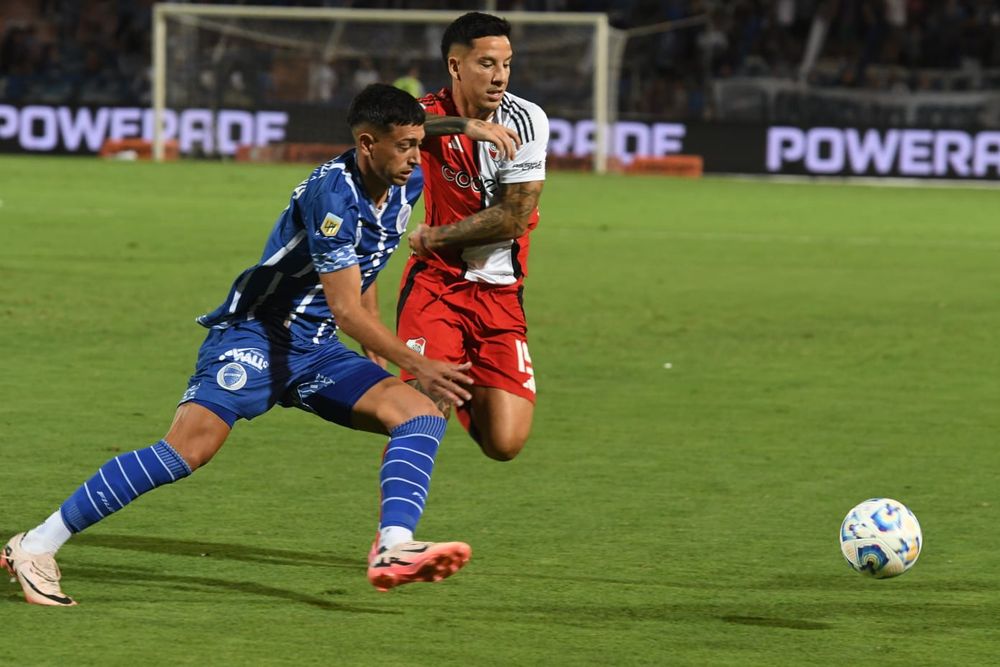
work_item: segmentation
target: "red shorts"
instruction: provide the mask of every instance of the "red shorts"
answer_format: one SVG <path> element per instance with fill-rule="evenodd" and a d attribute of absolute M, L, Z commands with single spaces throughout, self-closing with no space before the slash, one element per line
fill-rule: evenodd
<path fill-rule="evenodd" d="M 427 357 L 457 364 L 472 361 L 472 367 L 468 372 L 476 386 L 495 387 L 535 402 L 535 379 L 526 341 L 526 323 L 518 285 L 502 286 L 475 282 L 442 275 L 418 261 L 411 261 L 404 272 L 397 308 L 397 336 L 411 348 Z M 403 381 L 415 379 L 412 374 L 401 371 Z"/>

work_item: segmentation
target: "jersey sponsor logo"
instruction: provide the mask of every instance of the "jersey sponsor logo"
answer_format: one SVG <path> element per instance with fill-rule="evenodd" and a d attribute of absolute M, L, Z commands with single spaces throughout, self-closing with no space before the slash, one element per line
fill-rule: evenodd
<path fill-rule="evenodd" d="M 261 350 L 257 348 L 233 348 L 219 356 L 219 361 L 224 361 L 228 358 L 235 362 L 245 363 L 258 371 L 263 371 L 269 367 L 269 362 L 265 353 Z"/>
<path fill-rule="evenodd" d="M 457 170 L 449 165 L 443 164 L 441 170 L 442 176 L 446 181 L 454 183 L 464 189 L 470 189 L 477 193 L 485 192 L 490 195 L 495 194 L 497 181 L 491 178 L 484 178 L 480 176 L 473 176 L 463 170 Z"/>
<path fill-rule="evenodd" d="M 332 237 L 336 235 L 342 226 L 343 219 L 328 211 L 320 227 L 321 234 L 326 237 Z"/>
<path fill-rule="evenodd" d="M 245 386 L 247 379 L 247 371 L 243 366 L 237 363 L 228 363 L 219 370 L 216 377 L 217 383 L 223 388 L 230 391 L 237 391 Z"/>
<path fill-rule="evenodd" d="M 424 355 L 424 352 L 426 344 L 426 339 L 422 337 L 417 338 L 406 340 L 406 346 L 421 355 Z"/>
<path fill-rule="evenodd" d="M 515 170 L 521 170 L 526 171 L 540 169 L 542 168 L 544 163 L 541 161 L 532 161 L 526 162 L 517 163 L 510 165 L 510 169 Z"/>

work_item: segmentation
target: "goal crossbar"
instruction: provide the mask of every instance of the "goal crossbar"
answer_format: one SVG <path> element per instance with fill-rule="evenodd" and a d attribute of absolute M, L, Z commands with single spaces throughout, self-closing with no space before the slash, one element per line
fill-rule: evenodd
<path fill-rule="evenodd" d="M 168 19 L 186 17 L 246 18 L 293 20 L 350 20 L 407 23 L 451 23 L 457 16 L 457 12 L 449 10 L 421 10 L 303 7 L 283 7 L 244 5 L 198 5 L 175 3 L 155 3 L 153 14 L 153 42 L 152 46 L 153 78 L 152 86 L 153 120 L 152 136 L 154 160 L 162 161 L 164 154 L 163 122 L 166 105 L 166 24 Z M 536 25 L 568 25 L 593 27 L 595 36 L 593 78 L 593 116 L 595 123 L 595 149 L 593 155 L 593 170 L 599 173 L 605 172 L 607 167 L 606 134 L 609 121 L 609 49 L 610 29 L 607 14 L 592 12 L 559 13 L 512 11 L 503 13 L 503 17 L 513 24 Z"/>

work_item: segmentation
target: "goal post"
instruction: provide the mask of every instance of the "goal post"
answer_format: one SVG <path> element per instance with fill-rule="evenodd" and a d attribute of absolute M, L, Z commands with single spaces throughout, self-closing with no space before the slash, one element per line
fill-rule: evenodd
<path fill-rule="evenodd" d="M 433 41 L 461 12 L 446 10 L 407 10 L 156 3 L 153 10 L 152 77 L 152 139 L 154 160 L 163 160 L 167 113 L 187 107 L 216 108 L 233 105 L 232 85 L 247 86 L 247 77 L 270 76 L 272 72 L 252 72 L 249 66 L 239 80 L 219 80 L 233 75 L 224 64 L 240 57 L 273 69 L 267 91 L 239 96 L 235 104 L 243 108 L 264 108 L 285 101 L 298 107 L 307 101 L 290 89 L 274 97 L 274 80 L 309 76 L 301 69 L 326 62 L 337 63 L 342 80 L 360 60 L 375 58 L 385 62 L 417 64 L 439 76 L 441 86 L 449 82 Z M 543 12 L 512 11 L 498 14 L 511 23 L 515 62 L 510 91 L 542 105 L 550 117 L 575 116 L 574 120 L 593 120 L 592 170 L 603 173 L 607 168 L 609 126 L 614 120 L 621 47 L 605 13 Z M 299 63 L 281 69 L 280 62 Z"/>

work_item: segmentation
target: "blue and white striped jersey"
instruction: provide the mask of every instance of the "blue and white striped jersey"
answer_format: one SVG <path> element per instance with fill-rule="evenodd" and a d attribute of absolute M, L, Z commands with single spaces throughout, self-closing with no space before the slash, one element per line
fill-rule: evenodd
<path fill-rule="evenodd" d="M 366 192 L 356 164 L 355 150 L 351 149 L 318 168 L 292 192 L 290 203 L 280 215 L 268 238 L 260 262 L 241 273 L 234 282 L 225 302 L 213 311 L 197 318 L 198 323 L 209 328 L 226 328 L 235 323 L 256 320 L 286 327 L 297 338 L 319 344 L 335 336 L 336 324 L 324 296 L 318 275 L 358 265 L 362 275 L 362 292 L 371 285 L 398 245 L 423 186 L 422 172 L 417 167 L 404 186 L 392 186 L 382 207 L 376 208 Z"/>

